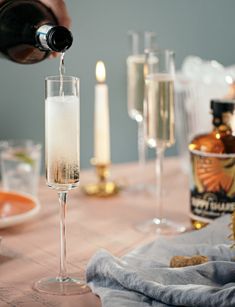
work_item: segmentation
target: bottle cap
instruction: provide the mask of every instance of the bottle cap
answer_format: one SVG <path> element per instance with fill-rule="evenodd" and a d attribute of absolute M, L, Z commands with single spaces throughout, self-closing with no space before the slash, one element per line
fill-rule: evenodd
<path fill-rule="evenodd" d="M 233 113 L 235 109 L 235 100 L 221 100 L 217 99 L 219 100 L 211 100 L 210 106 L 213 113 L 214 115 L 219 114 L 227 112 Z"/>

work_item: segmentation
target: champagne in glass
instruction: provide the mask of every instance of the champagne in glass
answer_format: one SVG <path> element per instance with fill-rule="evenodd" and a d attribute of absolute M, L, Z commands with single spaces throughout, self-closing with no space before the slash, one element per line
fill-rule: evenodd
<path fill-rule="evenodd" d="M 53 97 L 46 98 L 46 172 L 47 184 L 52 188 L 58 190 L 69 190 L 78 186 L 79 180 L 79 125 L 78 121 L 79 115 L 79 101 L 78 97 L 72 96 L 57 96 Z M 77 138 L 73 138 L 74 134 L 76 134 Z"/>
<path fill-rule="evenodd" d="M 146 88 L 148 100 L 148 104 L 146 106 L 146 131 L 148 140 L 147 140 L 149 147 L 155 147 L 160 145 L 165 147 L 169 147 L 174 144 L 175 140 L 174 133 L 174 81 L 173 76 L 166 74 L 159 74 L 157 75 L 151 75 L 146 78 Z"/>
<path fill-rule="evenodd" d="M 144 91 L 144 70 L 145 56 L 142 54 L 138 54 L 136 55 L 132 55 L 127 58 L 127 66 L 128 88 L 128 112 L 130 117 L 135 120 L 139 123 L 143 121 L 143 113 Z"/>
<path fill-rule="evenodd" d="M 75 77 L 64 76 L 62 72 L 59 76 L 54 76 L 46 78 L 45 120 L 45 149 L 46 177 L 48 186 L 57 191 L 60 205 L 60 270 L 57 277 L 43 278 L 34 284 L 34 289 L 48 294 L 67 295 L 82 294 L 90 291 L 87 285 L 76 276 L 67 274 L 66 261 L 66 240 L 65 217 L 68 191 L 77 187 L 79 183 L 80 161 L 80 154 L 79 127 L 80 123 L 79 112 L 79 79 Z"/>
<path fill-rule="evenodd" d="M 146 89 L 146 101 L 145 108 L 146 134 L 147 142 L 150 147 L 156 148 L 156 190 L 157 212 L 157 216 L 151 220 L 146 222 L 140 229 L 147 231 L 153 231 L 159 234 L 171 234 L 185 231 L 185 227 L 163 217 L 162 211 L 163 203 L 163 166 L 165 149 L 173 145 L 175 140 L 174 133 L 174 55 L 172 51 L 168 50 L 150 50 L 146 57 L 146 62 L 147 68 L 145 81 Z"/>

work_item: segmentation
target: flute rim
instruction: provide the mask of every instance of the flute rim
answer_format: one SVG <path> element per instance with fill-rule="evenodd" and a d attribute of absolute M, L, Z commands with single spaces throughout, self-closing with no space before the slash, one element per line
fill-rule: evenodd
<path fill-rule="evenodd" d="M 78 81 L 80 81 L 80 78 L 75 76 L 69 75 L 63 75 L 62 78 L 63 82 Z M 51 76 L 46 76 L 45 79 L 45 81 L 57 82 L 61 82 L 61 76 L 59 75 L 49 75 Z"/>
<path fill-rule="evenodd" d="M 145 53 L 149 55 L 158 54 L 169 53 L 169 55 L 174 56 L 175 56 L 175 51 L 173 49 L 169 48 L 163 48 L 155 47 L 157 48 L 152 48 L 146 52 Z"/>

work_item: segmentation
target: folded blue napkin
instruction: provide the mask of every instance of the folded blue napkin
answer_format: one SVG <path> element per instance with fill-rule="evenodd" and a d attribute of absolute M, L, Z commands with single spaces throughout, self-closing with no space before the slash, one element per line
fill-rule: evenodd
<path fill-rule="evenodd" d="M 97 252 L 90 260 L 87 267 L 87 280 L 93 292 L 100 296 L 103 307 L 131 307 L 164 306 L 225 307 L 235 306 L 235 250 L 230 248 L 231 242 L 227 238 L 230 232 L 228 225 L 230 222 L 230 216 L 226 215 L 218 219 L 207 227 L 201 230 L 187 233 L 170 239 L 166 237 L 160 237 L 153 242 L 131 252 L 120 259 L 113 256 L 108 252 L 104 250 Z M 170 268 L 169 265 L 171 257 L 176 255 L 189 256 L 196 255 L 197 253 L 208 257 L 210 261 L 199 265 L 180 268 Z"/>

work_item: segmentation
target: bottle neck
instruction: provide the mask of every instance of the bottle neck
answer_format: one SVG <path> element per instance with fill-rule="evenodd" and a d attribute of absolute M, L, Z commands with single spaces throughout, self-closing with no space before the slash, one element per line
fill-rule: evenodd
<path fill-rule="evenodd" d="M 66 28 L 62 26 L 57 26 L 48 24 L 44 24 L 39 27 L 36 31 L 36 35 L 35 35 L 38 46 L 39 49 L 43 50 L 47 50 L 59 52 L 63 52 L 68 49 L 69 49 L 72 44 L 73 39 L 72 36 L 71 32 Z"/>
<path fill-rule="evenodd" d="M 234 132 L 235 134 L 235 114 L 234 114 L 230 112 L 222 112 L 219 114 L 214 114 L 213 119 L 213 121 L 214 131 L 218 131 L 220 133 L 230 134 Z"/>
<path fill-rule="evenodd" d="M 51 25 L 43 25 L 39 27 L 36 32 L 36 40 L 38 44 L 40 49 L 43 50 L 51 50 L 51 49 L 48 44 L 47 37 L 48 32 L 54 27 Z"/>

